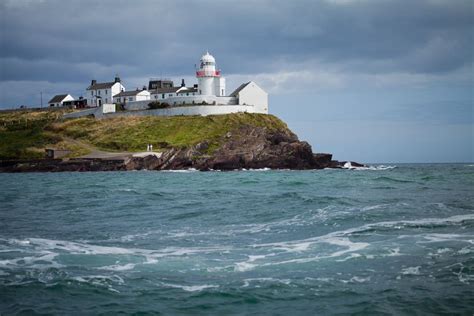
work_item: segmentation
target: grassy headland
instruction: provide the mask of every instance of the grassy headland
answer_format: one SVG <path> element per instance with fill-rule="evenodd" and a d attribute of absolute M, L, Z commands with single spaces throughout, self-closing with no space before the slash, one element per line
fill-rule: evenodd
<path fill-rule="evenodd" d="M 25 111 L 0 111 L 0 159 L 27 159 L 44 157 L 44 148 L 68 149 L 72 151 L 71 157 L 85 155 L 93 149 L 105 151 L 127 151 L 131 152 L 144 151 L 148 143 L 153 144 L 154 150 L 158 150 L 171 147 L 184 147 L 194 145 L 205 140 L 210 144 L 209 151 L 217 149 L 227 133 L 246 125 L 262 127 L 277 131 L 289 131 L 285 123 L 273 115 L 243 113 L 202 117 L 198 116 L 159 117 L 152 116 L 146 117 L 118 117 L 99 120 L 92 118 L 62 119 L 63 111 L 59 110 Z"/>

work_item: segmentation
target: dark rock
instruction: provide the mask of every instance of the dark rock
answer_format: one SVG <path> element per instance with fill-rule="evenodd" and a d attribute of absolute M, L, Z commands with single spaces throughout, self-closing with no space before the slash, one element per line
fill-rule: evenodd
<path fill-rule="evenodd" d="M 314 154 L 314 158 L 316 165 L 320 168 L 328 168 L 331 166 L 332 160 L 332 154 L 326 153 L 316 153 L 318 154 Z"/>
<path fill-rule="evenodd" d="M 0 172 L 58 171 L 106 171 L 129 170 L 174 170 L 194 168 L 198 170 L 224 170 L 269 168 L 276 169 L 307 169 L 342 168 L 345 162 L 334 161 L 331 154 L 313 154 L 311 146 L 306 142 L 298 140 L 297 136 L 289 131 L 273 131 L 263 127 L 243 126 L 239 129 L 233 131 L 222 136 L 219 147 L 214 152 L 209 152 L 210 144 L 206 141 L 199 143 L 194 146 L 180 148 L 172 147 L 163 152 L 159 158 L 154 155 L 142 157 L 130 157 L 123 160 L 91 159 L 79 159 L 61 160 L 57 159 L 18 161 L 0 161 Z M 362 165 L 351 161 L 352 166 L 357 167 Z M 165 146 L 164 142 L 160 143 L 160 147 Z"/>

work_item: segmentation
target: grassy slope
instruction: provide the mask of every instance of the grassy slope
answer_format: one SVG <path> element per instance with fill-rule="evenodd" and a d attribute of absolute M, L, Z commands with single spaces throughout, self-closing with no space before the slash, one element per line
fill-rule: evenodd
<path fill-rule="evenodd" d="M 30 112 L 0 112 L 0 159 L 27 158 L 38 158 L 44 156 L 44 148 L 48 147 L 57 148 L 66 148 L 73 151 L 72 157 L 86 154 L 89 149 L 78 145 L 77 141 L 107 151 L 144 151 L 148 143 L 153 144 L 155 149 L 166 147 L 165 143 L 172 147 L 177 147 L 193 145 L 206 140 L 211 144 L 210 151 L 218 147 L 223 135 L 244 125 L 259 126 L 274 130 L 288 131 L 286 124 L 274 116 L 259 114 L 243 114 L 245 113 L 202 117 L 198 116 L 160 117 L 121 117 L 99 120 L 88 118 L 61 120 L 56 111 Z M 77 140 L 72 143 L 71 139 Z"/>

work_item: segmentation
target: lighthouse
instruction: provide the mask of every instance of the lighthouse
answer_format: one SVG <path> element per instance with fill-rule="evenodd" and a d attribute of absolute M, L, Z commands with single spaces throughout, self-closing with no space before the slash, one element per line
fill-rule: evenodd
<path fill-rule="evenodd" d="M 200 58 L 200 67 L 196 72 L 196 76 L 198 80 L 198 90 L 199 94 L 203 95 L 218 96 L 225 96 L 225 78 L 221 76 L 220 70 L 216 70 L 216 64 L 215 59 L 208 51 Z"/>

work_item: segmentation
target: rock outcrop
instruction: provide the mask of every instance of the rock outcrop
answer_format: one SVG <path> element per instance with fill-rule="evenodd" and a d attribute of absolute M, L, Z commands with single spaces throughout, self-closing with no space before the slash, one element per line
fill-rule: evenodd
<path fill-rule="evenodd" d="M 299 141 L 296 135 L 288 131 L 271 131 L 265 128 L 246 126 L 225 135 L 222 145 L 210 154 L 208 154 L 210 144 L 205 141 L 188 148 L 173 148 L 165 151 L 161 157 L 150 156 L 143 158 L 132 158 L 126 162 L 126 170 L 144 169 L 153 170 L 193 169 L 202 170 L 225 170 L 270 168 L 275 169 L 318 169 L 336 167 L 331 154 L 313 154 L 311 146 L 307 142 Z"/>
<path fill-rule="evenodd" d="M 333 161 L 331 154 L 313 154 L 311 146 L 307 142 L 299 141 L 297 136 L 288 129 L 277 129 L 273 130 L 266 127 L 245 125 L 222 136 L 218 144 L 204 141 L 192 146 L 184 147 L 172 147 L 165 150 L 160 156 L 152 155 L 141 157 L 128 156 L 121 159 L 68 159 L 64 160 L 56 159 L 51 159 L 23 161 L 0 161 L 0 172 L 65 171 L 108 171 L 131 170 L 168 170 L 195 169 L 204 171 L 211 170 L 228 170 L 269 168 L 274 169 L 308 169 L 343 168 L 346 162 Z M 352 163 L 353 167 L 361 164 Z"/>

